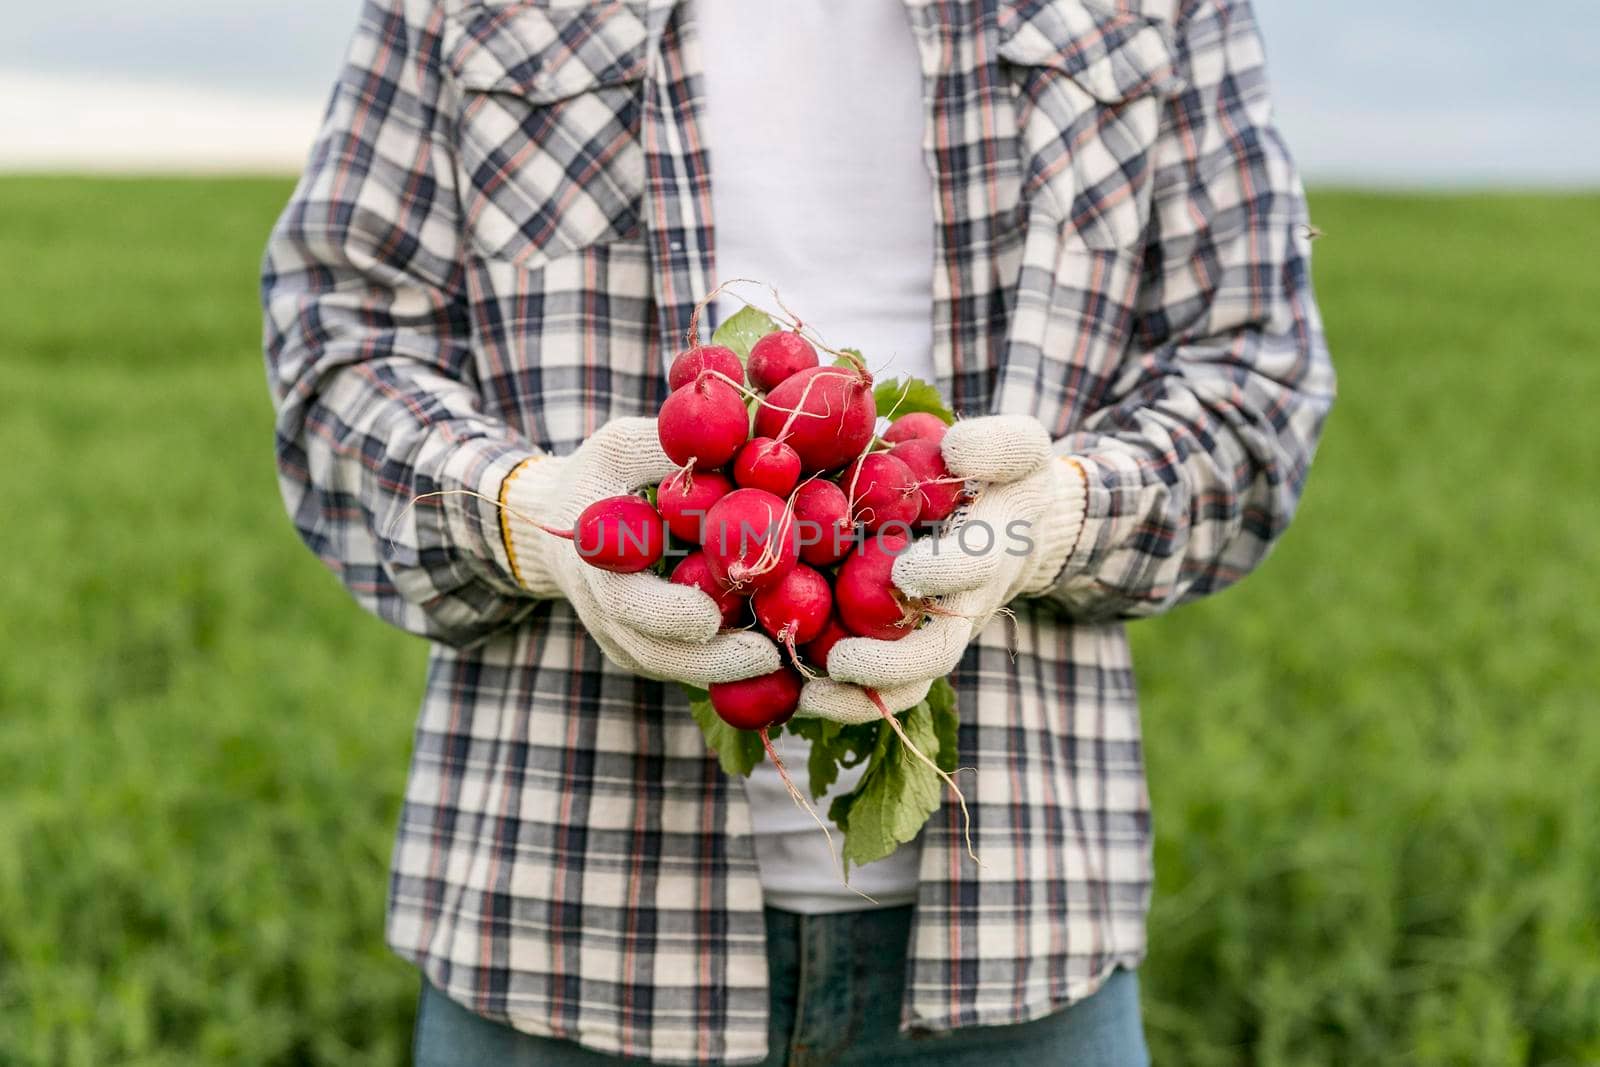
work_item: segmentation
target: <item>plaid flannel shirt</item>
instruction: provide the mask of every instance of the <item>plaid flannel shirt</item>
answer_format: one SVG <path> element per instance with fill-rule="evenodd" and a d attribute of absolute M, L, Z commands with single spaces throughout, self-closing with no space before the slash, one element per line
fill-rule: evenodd
<path fill-rule="evenodd" d="M 662 1061 L 755 1061 L 765 1054 L 767 997 L 761 892 L 742 787 L 722 775 L 674 688 L 627 675 L 605 662 L 564 602 L 532 601 L 511 581 L 495 509 L 459 498 L 406 510 L 415 495 L 465 487 L 496 497 L 503 476 L 529 454 L 567 452 L 610 418 L 655 413 L 666 392 L 664 366 L 715 276 L 708 182 L 715 171 L 699 118 L 702 63 L 690 4 L 670 0 L 368 0 L 308 168 L 270 241 L 262 285 L 282 491 L 299 533 L 369 610 L 434 642 L 390 881 L 387 940 L 453 999 L 526 1031 Z M 1113 968 L 1140 962 L 1151 879 L 1151 832 L 1133 674 L 1121 619 L 1154 613 L 1229 584 L 1258 563 L 1291 518 L 1334 387 L 1310 287 L 1304 195 L 1271 120 L 1261 43 L 1248 0 L 906 0 L 925 75 L 927 157 L 936 193 L 935 358 L 940 385 L 959 411 L 1034 414 L 1087 466 L 1088 522 L 1058 588 L 978 635 L 958 671 L 961 764 L 979 769 L 969 792 L 980 869 L 965 858 L 957 812 L 947 805 L 926 828 L 903 1023 L 928 1030 L 1032 1020 L 1091 993 Z"/>

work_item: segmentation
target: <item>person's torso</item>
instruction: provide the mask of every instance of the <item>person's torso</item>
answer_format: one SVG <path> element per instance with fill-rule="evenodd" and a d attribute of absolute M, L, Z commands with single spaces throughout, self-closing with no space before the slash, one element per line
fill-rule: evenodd
<path fill-rule="evenodd" d="M 654 413 L 666 393 L 665 369 L 681 346 L 694 305 L 735 265 L 718 254 L 716 149 L 703 107 L 707 61 L 744 62 L 749 49 L 711 57 L 690 3 L 667 0 L 575 4 L 557 0 L 505 6 L 449 0 L 442 32 L 445 91 L 440 107 L 453 128 L 473 331 L 471 358 L 489 407 L 541 447 L 567 452 L 610 417 Z M 1065 434 L 1107 390 L 1137 325 L 1135 302 L 1161 101 L 1174 82 L 1174 58 L 1160 18 L 1061 0 L 979 0 L 951 5 L 904 2 L 923 82 L 922 118 L 934 255 L 927 355 L 937 383 L 961 413 L 1031 413 Z M 869 255 L 845 245 L 837 269 L 863 299 L 818 328 L 865 345 L 900 343 L 878 335 L 870 299 L 892 308 L 903 293 L 875 291 Z M 817 79 L 853 78 L 829 64 L 815 69 Z M 785 138 L 782 121 L 766 131 L 776 146 Z M 1142 0 L 1152 10 L 1173 8 L 1174 0 Z"/>
<path fill-rule="evenodd" d="M 765 1043 L 762 890 L 743 787 L 720 772 L 676 689 L 628 675 L 607 663 L 562 604 L 544 604 L 498 636 L 466 650 L 435 648 L 395 859 L 388 940 L 455 995 L 537 1032 L 580 1033 L 590 1046 L 678 1061 L 759 1055 Z M 654 414 L 666 394 L 665 368 L 684 341 L 692 309 L 717 282 L 716 151 L 703 110 L 707 58 L 691 5 L 670 0 L 493 2 L 409 0 L 441 34 L 436 58 L 444 84 L 438 119 L 455 151 L 448 170 L 460 208 L 470 343 L 461 355 L 487 406 L 539 447 L 565 454 L 610 418 Z M 1159 120 L 1177 81 L 1168 28 L 1177 0 L 1141 0 L 1120 8 L 1074 0 L 906 1 L 923 80 L 923 131 L 933 243 L 929 352 L 936 382 L 961 414 L 1030 413 L 1065 435 L 1105 396 L 1139 330 L 1138 294 Z M 1053 611 L 1023 604 L 976 636 L 957 672 L 960 760 L 982 869 L 965 858 L 959 812 L 948 802 L 923 830 L 906 1018 L 929 1029 L 1011 1020 L 1072 998 L 1142 953 L 1150 839 L 1134 685 L 1121 626 L 1073 624 Z"/>
<path fill-rule="evenodd" d="M 695 0 L 704 72 L 703 128 L 709 153 L 718 278 L 749 278 L 776 289 L 788 306 L 837 346 L 856 348 L 876 375 L 933 378 L 932 340 L 934 232 L 931 179 L 922 144 L 924 117 L 922 68 L 902 0 Z M 915 900 L 919 850 L 909 843 L 888 859 L 856 869 L 845 886 L 827 840 L 810 815 L 795 804 L 772 762 L 757 765 L 746 786 L 766 902 L 790 911 L 816 913 L 905 904 Z M 743 308 L 745 299 L 770 308 L 774 298 L 760 286 L 739 285 L 718 299 L 719 321 Z M 777 742 L 788 764 L 803 768 L 810 746 L 792 735 Z M 851 792 L 865 769 L 861 766 L 843 770 L 829 797 Z"/>

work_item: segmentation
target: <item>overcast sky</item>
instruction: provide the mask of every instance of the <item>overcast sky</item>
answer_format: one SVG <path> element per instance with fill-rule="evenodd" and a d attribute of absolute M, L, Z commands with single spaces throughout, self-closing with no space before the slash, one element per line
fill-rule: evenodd
<path fill-rule="evenodd" d="M 1595 0 L 1412 0 L 1257 0 L 1282 127 L 1311 179 L 1381 183 L 1600 184 L 1600 3 Z M 359 8 L 354 0 L 77 0 L 9 5 L 0 39 L 0 167 L 21 165 L 286 167 L 298 165 Z"/>

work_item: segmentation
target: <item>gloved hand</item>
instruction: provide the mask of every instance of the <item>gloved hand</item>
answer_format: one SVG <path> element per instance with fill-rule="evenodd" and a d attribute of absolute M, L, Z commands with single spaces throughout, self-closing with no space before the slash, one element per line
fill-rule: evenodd
<path fill-rule="evenodd" d="M 976 498 L 954 516 L 940 536 L 917 539 L 894 563 L 893 582 L 910 597 L 938 597 L 938 611 L 925 626 L 895 642 L 850 637 L 837 643 L 829 653 L 828 670 L 832 683 L 809 682 L 800 705 L 836 708 L 846 703 L 834 690 L 839 681 L 876 688 L 892 712 L 920 702 L 929 682 L 952 673 L 972 638 L 1013 598 L 1041 593 L 1053 586 L 1074 546 L 1084 521 L 1087 491 L 1082 470 L 1073 460 L 1053 454 L 1049 434 L 1039 420 L 1024 416 L 992 416 L 960 421 L 947 432 L 940 449 L 951 474 L 978 483 Z"/>
<path fill-rule="evenodd" d="M 883 716 L 863 687 L 826 678 L 818 678 L 807 682 L 803 688 L 796 716 L 821 718 L 849 725 L 878 720 Z M 930 678 L 880 690 L 878 695 L 886 710 L 892 714 L 913 707 L 926 697 L 934 678 Z"/>
<path fill-rule="evenodd" d="M 622 418 L 604 425 L 568 457 L 534 457 L 515 468 L 501 486 L 502 530 L 515 579 L 534 597 L 564 597 L 607 657 L 620 668 L 645 677 L 704 685 L 772 673 L 782 662 L 775 643 L 755 632 L 718 633 L 722 616 L 712 599 L 699 589 L 675 584 L 651 573 L 618 574 L 592 567 L 581 559 L 573 543 L 540 530 L 519 515 L 554 529 L 571 530 L 581 510 L 598 499 L 623 494 L 664 479 L 676 469 L 660 447 L 655 418 Z"/>

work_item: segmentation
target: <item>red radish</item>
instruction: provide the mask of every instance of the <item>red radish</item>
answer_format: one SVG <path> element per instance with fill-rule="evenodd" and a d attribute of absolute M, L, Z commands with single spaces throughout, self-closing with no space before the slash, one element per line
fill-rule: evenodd
<path fill-rule="evenodd" d="M 734 387 L 705 372 L 690 383 L 670 394 L 658 414 L 658 432 L 662 448 L 673 463 L 681 467 L 694 466 L 703 470 L 721 467 L 730 461 L 749 436 L 749 416 L 744 400 Z"/>
<path fill-rule="evenodd" d="M 712 598 L 721 613 L 723 628 L 731 628 L 739 624 L 747 599 L 718 582 L 712 574 L 704 551 L 696 551 L 687 556 L 673 569 L 669 580 L 677 584 L 698 588 Z"/>
<path fill-rule="evenodd" d="M 908 598 L 892 582 L 892 570 L 895 558 L 908 545 L 908 538 L 897 534 L 884 534 L 865 539 L 842 564 L 836 576 L 834 590 L 837 613 L 843 626 L 853 635 L 883 640 L 897 640 L 910 634 L 925 616 L 926 610 L 922 603 Z"/>
<path fill-rule="evenodd" d="M 837 562 L 849 552 L 853 530 L 849 502 L 843 490 L 834 482 L 813 478 L 802 484 L 794 496 L 794 508 L 799 534 L 799 551 L 801 560 L 814 566 L 826 566 Z"/>
<path fill-rule="evenodd" d="M 591 566 L 619 573 L 635 573 L 649 568 L 662 556 L 665 546 L 665 525 L 660 515 L 648 501 L 636 496 L 626 495 L 605 498 L 590 505 L 580 513 L 571 535 L 580 557 Z"/>
<path fill-rule="evenodd" d="M 779 583 L 756 593 L 752 598 L 752 605 L 759 624 L 789 651 L 792 659 L 796 654 L 796 646 L 809 642 L 818 636 L 830 618 L 833 598 L 828 581 L 819 571 L 804 565 L 798 565 Z"/>
<path fill-rule="evenodd" d="M 735 682 L 711 684 L 708 689 L 712 709 L 722 720 L 737 729 L 756 730 L 767 755 L 796 806 L 811 816 L 827 837 L 831 853 L 833 847 L 831 834 L 813 807 L 796 787 L 780 755 L 771 742 L 769 730 L 788 721 L 798 707 L 802 684 L 801 676 L 792 668 L 784 667 L 767 675 Z"/>
<path fill-rule="evenodd" d="M 799 480 L 801 472 L 800 458 L 789 445 L 764 437 L 758 437 L 751 440 L 741 448 L 734 462 L 733 474 L 735 482 L 741 487 L 762 489 L 779 496 L 787 497 Z"/>
<path fill-rule="evenodd" d="M 774 438 L 790 445 L 800 455 L 804 472 L 813 472 L 841 467 L 861 453 L 872 439 L 877 417 L 871 375 L 863 370 L 833 366 L 803 370 L 786 379 L 770 392 L 756 413 L 756 434 Z"/>
<path fill-rule="evenodd" d="M 657 493 L 657 505 L 670 531 L 677 538 L 698 545 L 701 540 L 704 517 L 712 505 L 733 490 L 734 486 L 725 476 L 714 471 L 696 471 L 685 469 L 673 473 L 660 483 Z"/>
<path fill-rule="evenodd" d="M 819 366 L 819 359 L 815 348 L 800 334 L 790 331 L 777 331 L 766 335 L 756 342 L 749 354 L 749 378 L 752 385 L 763 392 L 770 391 L 796 373 Z"/>
<path fill-rule="evenodd" d="M 837 616 L 830 615 L 821 632 L 804 647 L 803 652 L 808 662 L 825 672 L 829 653 L 839 641 L 852 636 L 838 620 Z"/>
<path fill-rule="evenodd" d="M 938 444 L 943 438 L 948 429 L 947 424 L 937 416 L 927 412 L 912 412 L 895 419 L 882 436 L 884 440 L 892 444 L 915 439 L 924 439 Z"/>
<path fill-rule="evenodd" d="M 910 525 L 917 520 L 922 504 L 918 478 L 904 462 L 887 453 L 869 453 L 861 457 L 840 475 L 840 483 L 851 500 L 853 518 L 869 532 L 875 532 L 892 524 L 902 525 L 908 534 Z"/>
<path fill-rule="evenodd" d="M 703 371 L 708 370 L 722 374 L 742 384 L 745 380 L 744 368 L 737 354 L 727 347 L 715 345 L 696 345 L 678 354 L 669 370 L 668 381 L 670 389 L 675 391 L 692 381 Z"/>
<path fill-rule="evenodd" d="M 784 667 L 769 674 L 739 681 L 711 684 L 708 689 L 711 704 L 717 715 L 730 725 L 741 730 L 766 730 L 787 721 L 797 708 L 802 684 L 800 676 L 792 668 Z"/>
<path fill-rule="evenodd" d="M 889 455 L 901 461 L 910 469 L 918 484 L 920 508 L 919 520 L 933 522 L 942 521 L 953 514 L 960 502 L 964 488 L 963 482 L 953 477 L 945 464 L 938 444 L 926 438 L 912 438 L 896 444 Z"/>
<path fill-rule="evenodd" d="M 783 499 L 761 489 L 736 489 L 714 504 L 706 516 L 702 541 L 713 575 L 721 582 L 740 592 L 751 592 L 776 585 L 794 568 L 798 560 L 798 536 L 792 513 Z"/>

